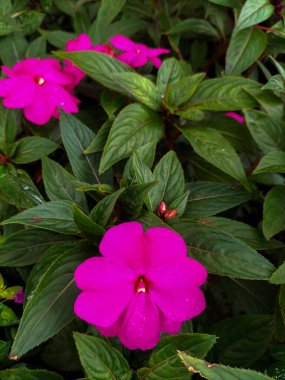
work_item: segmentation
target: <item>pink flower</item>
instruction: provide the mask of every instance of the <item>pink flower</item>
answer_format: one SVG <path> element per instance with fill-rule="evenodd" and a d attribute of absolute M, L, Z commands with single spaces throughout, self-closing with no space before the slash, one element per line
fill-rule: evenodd
<path fill-rule="evenodd" d="M 117 59 L 133 67 L 139 67 L 145 65 L 150 60 L 155 67 L 159 68 L 161 64 L 161 60 L 157 57 L 160 55 L 169 53 L 169 49 L 158 48 L 152 49 L 143 44 L 139 44 L 134 42 L 128 38 L 124 36 L 120 35 L 115 36 L 110 38 L 110 42 L 118 49 L 126 51 L 116 56 Z"/>
<path fill-rule="evenodd" d="M 235 112 L 229 112 L 225 113 L 225 116 L 229 117 L 234 119 L 240 123 L 245 123 L 245 121 L 244 117 Z"/>
<path fill-rule="evenodd" d="M 15 303 L 23 304 L 24 302 L 24 295 L 25 297 L 23 289 L 20 289 L 13 298 L 13 299 Z"/>
<path fill-rule="evenodd" d="M 75 303 L 74 309 L 77 316 L 89 323 L 95 325 L 101 333 L 107 336 L 118 336 L 123 344 L 130 349 L 140 349 L 144 350 L 153 348 L 159 341 L 161 332 L 177 333 L 181 327 L 182 322 L 198 315 L 205 309 L 205 301 L 203 293 L 199 288 L 206 280 L 207 273 L 205 268 L 195 260 L 187 257 L 187 248 L 183 239 L 175 232 L 167 228 L 159 227 L 151 228 L 144 233 L 141 223 L 135 222 L 126 222 L 111 228 L 107 231 L 102 240 L 99 249 L 104 257 L 94 257 L 86 260 L 75 270 L 75 280 L 78 287 L 83 291 L 78 297 Z"/>
<path fill-rule="evenodd" d="M 114 56 L 114 52 L 112 48 L 108 44 L 102 45 L 98 45 L 92 46 L 92 42 L 88 35 L 83 33 L 79 35 L 76 39 L 72 39 L 68 41 L 67 40 L 66 49 L 67 52 L 76 51 L 80 51 L 93 50 L 113 56 Z M 74 76 L 74 80 L 68 88 L 71 90 L 84 78 L 86 74 L 81 70 L 75 66 L 70 60 L 66 59 L 64 61 L 66 65 L 64 69 L 65 72 L 70 73 Z"/>
<path fill-rule="evenodd" d="M 60 107 L 65 111 L 69 113 L 78 112 L 77 104 L 78 100 L 71 95 L 65 88 L 74 78 L 69 74 L 64 73 L 59 62 L 54 59 L 47 58 L 43 59 L 30 58 L 21 61 L 15 64 L 12 69 L 2 66 L 2 70 L 9 78 L 0 79 L 0 97 L 4 97 L 3 105 L 8 108 L 16 108 L 23 109 L 25 117 L 32 122 L 39 125 L 47 123 L 53 115 L 56 117 L 58 112 L 57 108 Z"/>

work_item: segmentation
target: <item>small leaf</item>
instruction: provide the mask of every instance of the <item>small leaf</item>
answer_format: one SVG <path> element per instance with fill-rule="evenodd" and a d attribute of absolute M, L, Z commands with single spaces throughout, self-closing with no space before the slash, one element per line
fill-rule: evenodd
<path fill-rule="evenodd" d="M 13 143 L 16 136 L 19 125 L 18 113 L 13 109 L 6 108 L 2 106 L 0 106 L 0 149 L 4 154 L 8 154 L 8 151 L 9 145 Z"/>
<path fill-rule="evenodd" d="M 263 208 L 263 232 L 266 239 L 270 239 L 272 236 L 285 229 L 285 206 L 284 202 L 285 198 L 285 186 L 275 186 L 268 192 L 265 198 Z"/>
<path fill-rule="evenodd" d="M 79 354 L 80 360 L 87 375 L 90 380 L 107 380 L 111 379 L 126 380 L 131 380 L 131 372 L 128 363 L 121 353 L 106 342 L 99 338 L 78 333 L 74 333 L 74 338 Z"/>
<path fill-rule="evenodd" d="M 61 111 L 60 118 L 61 136 L 74 174 L 80 181 L 91 183 L 101 183 L 98 173 L 98 165 L 99 157 L 94 154 L 90 155 L 85 155 L 85 150 L 91 143 L 95 136 L 93 132 L 72 115 L 62 112 Z"/>
<path fill-rule="evenodd" d="M 168 58 L 163 61 L 158 71 L 157 77 L 157 81 L 156 85 L 159 92 L 162 97 L 165 97 L 166 93 L 168 90 L 169 85 L 181 79 L 185 76 L 181 62 L 174 58 Z"/>
<path fill-rule="evenodd" d="M 105 227 L 112 213 L 116 203 L 119 197 L 125 189 L 123 188 L 107 196 L 97 204 L 91 212 L 90 215 L 91 219 L 98 224 L 103 227 Z"/>
<path fill-rule="evenodd" d="M 282 264 L 281 264 L 279 268 L 274 272 L 270 278 L 270 282 L 273 284 L 277 285 L 280 284 L 284 284 L 285 282 L 285 262 Z"/>
<path fill-rule="evenodd" d="M 90 238 L 95 237 L 93 236 L 98 236 L 100 237 L 104 235 L 105 231 L 100 225 L 96 223 L 87 215 L 74 204 L 73 207 L 73 214 L 74 220 L 83 235 L 85 235 Z"/>
<path fill-rule="evenodd" d="M 182 362 L 186 367 L 190 373 L 199 373 L 200 376 L 206 379 L 213 380 L 229 379 L 234 380 L 274 380 L 274 379 L 258 372 L 251 370 L 242 369 L 229 367 L 219 364 L 212 364 L 186 354 L 186 353 L 179 351 L 178 350 L 178 354 Z"/>
<path fill-rule="evenodd" d="M 158 141 L 163 135 L 164 126 L 162 121 L 157 114 L 142 105 L 134 103 L 136 104 L 131 104 L 126 107 L 119 113 L 112 126 L 107 142 L 105 146 L 100 164 L 100 172 L 103 172 L 122 159 L 128 157 L 133 150 L 141 146 L 150 142 Z"/>
<path fill-rule="evenodd" d="M 103 90 L 101 94 L 100 100 L 101 104 L 102 107 L 107 114 L 110 120 L 114 114 L 121 108 L 125 105 L 126 101 L 124 97 L 120 95 L 117 95 L 109 91 L 105 90 Z"/>
<path fill-rule="evenodd" d="M 35 136 L 25 137 L 20 140 L 16 144 L 16 149 L 11 159 L 11 161 L 17 164 L 24 164 L 32 162 L 38 160 L 43 156 L 51 153 L 59 147 L 56 143 L 46 138 Z"/>
<path fill-rule="evenodd" d="M 111 120 L 107 120 L 102 126 L 88 147 L 84 152 L 86 154 L 95 153 L 99 152 L 103 150 L 107 140 L 112 124 Z"/>
<path fill-rule="evenodd" d="M 4 304 L 0 302 L 0 326 L 2 327 L 14 325 L 19 323 L 19 321 L 16 315 L 12 309 Z"/>
<path fill-rule="evenodd" d="M 155 86 L 152 81 L 136 73 L 132 73 L 124 72 L 126 73 L 113 74 L 111 76 L 113 80 L 127 95 L 131 95 L 134 99 L 144 104 L 148 107 L 155 111 L 161 108 L 162 99 L 159 94 Z"/>
<path fill-rule="evenodd" d="M 245 188 L 249 189 L 249 185 L 242 165 L 238 155 L 228 141 L 223 137 L 221 133 L 214 129 L 205 127 L 202 128 L 198 127 L 189 127 L 180 129 L 183 134 L 193 147 L 195 152 L 213 165 L 242 183 Z"/>
<path fill-rule="evenodd" d="M 218 38 L 218 34 L 215 28 L 207 21 L 202 19 L 194 18 L 191 18 L 180 21 L 179 21 L 172 26 L 170 30 L 167 31 L 167 34 L 180 34 L 192 32 L 192 33 L 204 35 L 209 36 L 214 38 Z"/>
<path fill-rule="evenodd" d="M 268 153 L 264 156 L 263 156 L 257 166 L 254 170 L 252 174 L 267 173 L 285 173 L 285 152 L 276 150 L 276 151 L 273 150 Z"/>
<path fill-rule="evenodd" d="M 56 373 L 45 370 L 31 370 L 27 368 L 23 367 L 19 367 L 17 368 L 13 368 L 0 371 L 0 376 L 1 380 L 55 380 L 63 380 L 63 377 Z"/>
<path fill-rule="evenodd" d="M 73 307 L 75 299 L 79 292 L 74 283 L 74 270 L 84 259 L 88 257 L 89 251 L 85 248 L 80 247 L 60 252 L 49 266 L 45 272 L 37 282 L 35 287 L 28 298 L 28 302 L 25 305 L 23 314 L 11 351 L 11 356 L 15 356 L 20 357 L 33 348 L 50 338 L 75 317 Z"/>
<path fill-rule="evenodd" d="M 235 32 L 249 27 L 260 23 L 268 19 L 272 15 L 274 11 L 274 7 L 269 0 L 247 0 L 242 8 L 235 28 Z"/>
<path fill-rule="evenodd" d="M 79 230 L 74 221 L 72 214 L 72 203 L 68 201 L 52 201 L 26 210 L 2 222 L 3 225 L 14 223 L 19 224 L 23 224 L 25 225 L 54 231 L 69 234 L 78 234 Z"/>
<path fill-rule="evenodd" d="M 42 157 L 42 169 L 43 179 L 45 190 L 47 195 L 51 201 L 60 200 L 68 200 L 77 204 L 84 210 L 88 210 L 87 202 L 84 193 L 80 192 L 76 190 L 77 186 L 74 182 L 75 182 L 75 178 L 60 165 L 55 161 L 52 160 L 47 157 Z"/>

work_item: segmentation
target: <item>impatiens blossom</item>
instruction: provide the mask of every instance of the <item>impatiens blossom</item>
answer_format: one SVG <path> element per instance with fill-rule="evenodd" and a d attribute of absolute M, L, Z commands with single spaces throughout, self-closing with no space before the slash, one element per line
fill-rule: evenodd
<path fill-rule="evenodd" d="M 66 42 L 66 52 L 76 51 L 80 51 L 93 50 L 113 56 L 114 52 L 112 48 L 108 44 L 102 45 L 98 45 L 92 46 L 92 42 L 88 35 L 84 34 L 77 35 L 79 36 L 76 39 L 72 39 Z M 73 74 L 74 78 L 73 83 L 68 87 L 71 89 L 75 87 L 86 75 L 83 71 L 77 68 L 70 60 L 66 59 L 64 60 L 66 67 L 65 65 L 64 71 Z"/>
<path fill-rule="evenodd" d="M 39 125 L 47 123 L 52 116 L 58 117 L 58 107 L 69 113 L 78 112 L 77 104 L 78 100 L 66 90 L 65 86 L 71 83 L 73 78 L 70 74 L 63 72 L 61 65 L 57 60 L 48 58 L 43 59 L 29 58 L 15 64 L 12 69 L 2 66 L 2 70 L 9 78 L 0 79 L 0 97 L 3 97 L 3 104 L 5 107 L 23 109 L 25 117 L 32 122 Z"/>
<path fill-rule="evenodd" d="M 244 117 L 235 112 L 228 112 L 224 114 L 226 115 L 225 116 L 235 119 L 237 121 L 242 124 L 242 123 L 246 122 L 245 121 Z"/>
<path fill-rule="evenodd" d="M 117 49 L 125 51 L 124 52 L 116 56 L 117 59 L 133 67 L 139 67 L 145 65 L 149 60 L 155 67 L 159 68 L 161 64 L 161 60 L 157 57 L 160 55 L 169 53 L 169 49 L 159 48 L 150 48 L 143 44 L 134 42 L 128 38 L 124 36 L 120 35 L 115 36 L 110 38 L 110 41 Z"/>
<path fill-rule="evenodd" d="M 159 341 L 161 332 L 177 333 L 181 327 L 182 322 L 194 317 L 201 313 L 205 308 L 205 298 L 199 287 L 205 282 L 207 274 L 206 269 L 194 259 L 187 257 L 187 247 L 180 235 L 170 229 L 162 227 L 151 228 L 144 232 L 141 224 L 137 222 L 126 222 L 111 228 L 105 234 L 100 244 L 99 249 L 103 257 L 94 257 L 86 260 L 75 270 L 75 280 L 77 285 L 82 291 L 76 300 L 74 308 L 76 314 L 85 321 L 96 326 L 101 333 L 107 336 L 118 336 L 123 344 L 130 349 L 140 349 L 144 350 L 153 348 Z"/>

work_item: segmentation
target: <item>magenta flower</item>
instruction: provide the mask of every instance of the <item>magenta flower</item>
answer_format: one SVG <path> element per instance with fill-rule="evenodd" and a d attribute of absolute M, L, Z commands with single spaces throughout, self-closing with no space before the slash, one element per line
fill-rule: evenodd
<path fill-rule="evenodd" d="M 149 60 L 155 67 L 159 68 L 162 62 L 158 56 L 162 54 L 170 53 L 168 49 L 158 48 L 153 48 L 155 49 L 150 48 L 143 44 L 139 44 L 134 42 L 128 38 L 124 36 L 120 35 L 115 36 L 110 38 L 110 42 L 119 50 L 124 50 L 125 52 L 120 54 L 116 56 L 117 59 L 133 67 L 139 67 L 145 65 Z"/>
<path fill-rule="evenodd" d="M 23 289 L 20 289 L 13 298 L 13 299 L 15 303 L 23 304 L 24 302 L 24 295 L 25 297 Z"/>
<path fill-rule="evenodd" d="M 2 70 L 9 78 L 0 79 L 0 97 L 4 97 L 3 105 L 8 108 L 16 108 L 23 109 L 25 117 L 32 122 L 39 125 L 47 123 L 53 115 L 56 117 L 58 112 L 57 108 L 60 107 L 65 111 L 69 113 L 78 112 L 77 102 L 79 101 L 71 95 L 65 88 L 73 79 L 71 75 L 63 72 L 60 64 L 57 60 L 48 58 L 44 59 L 29 58 L 21 61 L 15 64 L 12 69 L 2 66 Z"/>
<path fill-rule="evenodd" d="M 94 257 L 86 260 L 75 270 L 75 279 L 77 286 L 83 291 L 76 300 L 74 308 L 76 314 L 85 321 L 96 326 L 101 333 L 107 336 L 118 336 L 123 344 L 130 349 L 152 349 L 158 342 L 162 331 L 169 333 L 177 333 L 181 327 L 182 322 L 198 315 L 205 309 L 205 301 L 203 293 L 199 288 L 205 281 L 207 276 L 206 269 L 194 259 L 187 257 L 187 248 L 183 239 L 175 232 L 167 228 L 159 227 L 151 228 L 144 233 L 141 223 L 135 222 L 126 222 L 111 228 L 107 231 L 102 240 L 99 249 L 104 257 Z"/>
<path fill-rule="evenodd" d="M 242 123 L 246 122 L 245 121 L 244 117 L 235 112 L 228 112 L 224 114 L 226 115 L 225 116 L 235 119 L 237 121 L 242 124 Z"/>

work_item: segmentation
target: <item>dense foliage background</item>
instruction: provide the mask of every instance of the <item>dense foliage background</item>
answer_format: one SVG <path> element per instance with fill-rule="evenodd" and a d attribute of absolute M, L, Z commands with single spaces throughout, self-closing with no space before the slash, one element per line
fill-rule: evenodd
<path fill-rule="evenodd" d="M 285 268 L 284 259 L 285 191 L 284 178 L 285 168 L 284 67 L 285 39 L 283 3 L 269 0 L 103 0 L 99 1 L 77 0 L 0 0 L 0 57 L 3 64 L 10 67 L 23 58 L 51 56 L 70 59 L 88 75 L 76 88 L 76 95 L 81 101 L 77 116 L 62 112 L 60 117 L 43 126 L 31 125 L 18 110 L 0 107 L 0 216 L 2 220 L 0 254 L 1 277 L 0 306 L 0 380 L 133 379 L 149 380 L 203 378 L 212 380 L 229 379 L 285 379 Z M 178 335 L 165 336 L 153 351 L 128 351 L 116 338 L 106 339 L 94 328 L 74 317 L 73 305 L 78 292 L 73 280 L 74 269 L 85 259 L 98 254 L 98 244 L 108 226 L 129 220 L 140 220 L 146 227 L 167 225 L 182 235 L 189 247 L 189 254 L 206 266 L 209 276 L 204 290 L 207 302 L 207 310 L 192 321 L 186 322 Z M 121 34 L 152 47 L 163 47 L 171 50 L 158 70 L 150 64 L 134 69 L 107 55 L 92 51 L 65 53 L 66 42 L 82 33 L 89 34 L 94 44 L 107 43 L 110 37 Z M 158 208 L 161 201 L 166 202 L 168 209 L 178 211 L 174 218 L 159 217 Z M 24 306 L 12 300 L 21 287 L 25 289 Z M 237 111 L 246 119 L 238 121 L 227 115 L 228 111 Z"/>

